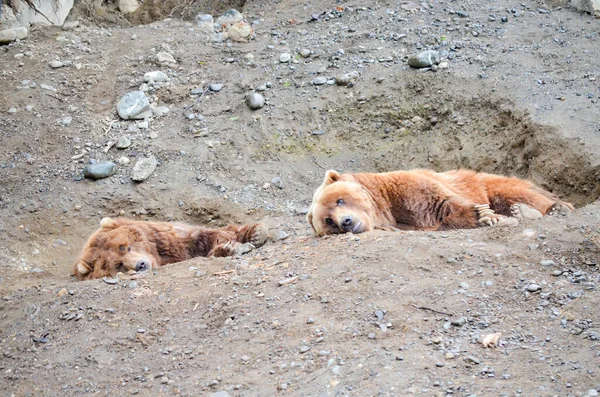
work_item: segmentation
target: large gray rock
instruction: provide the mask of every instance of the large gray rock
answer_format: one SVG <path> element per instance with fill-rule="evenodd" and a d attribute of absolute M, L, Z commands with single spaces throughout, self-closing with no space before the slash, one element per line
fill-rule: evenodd
<path fill-rule="evenodd" d="M 222 26 L 224 25 L 226 26 L 231 25 L 238 22 L 243 21 L 244 17 L 243 14 L 238 11 L 234 9 L 230 9 L 226 11 L 216 20 L 217 24 Z"/>
<path fill-rule="evenodd" d="M 213 33 L 214 31 L 214 20 L 212 15 L 208 14 L 198 14 L 196 17 L 196 22 L 198 27 L 200 31 L 207 33 Z"/>
<path fill-rule="evenodd" d="M 28 30 L 26 27 L 22 26 L 19 27 L 14 27 L 13 30 L 15 31 L 17 38 L 17 39 L 22 40 L 28 37 Z"/>
<path fill-rule="evenodd" d="M 87 178 L 94 179 L 94 180 L 106 178 L 112 176 L 116 171 L 116 165 L 109 161 L 103 161 L 91 164 L 88 164 L 83 170 L 83 175 Z"/>
<path fill-rule="evenodd" d="M 150 108 L 150 104 L 144 92 L 140 91 L 135 91 L 127 93 L 117 104 L 117 111 L 120 117 L 125 120 L 134 119 L 144 119 L 150 117 L 152 113 Z"/>
<path fill-rule="evenodd" d="M 16 40 L 17 36 L 17 35 L 14 29 L 8 29 L 0 31 L 0 44 L 7 44 Z"/>
<path fill-rule="evenodd" d="M 137 0 L 118 0 L 118 7 L 121 12 L 127 14 L 125 13 L 130 13 L 134 12 L 139 8 L 139 4 Z"/>
<path fill-rule="evenodd" d="M 142 158 L 137 161 L 133 169 L 131 179 L 137 182 L 141 182 L 145 180 L 153 173 L 156 168 L 157 164 L 157 159 L 153 156 L 146 158 Z"/>
<path fill-rule="evenodd" d="M 571 0 L 571 7 L 575 8 L 575 9 L 583 12 L 587 12 L 595 16 L 600 18 L 600 0 Z"/>
<path fill-rule="evenodd" d="M 55 25 L 59 26 L 63 25 L 73 6 L 75 0 L 32 0 L 31 2 L 25 1 L 19 1 L 15 12 L 11 7 L 2 4 L 0 23 L 6 23 L 10 26 L 29 26 L 34 24 L 49 25 Z"/>
<path fill-rule="evenodd" d="M 430 50 L 428 51 L 424 51 L 417 54 L 413 55 L 408 58 L 408 63 L 411 67 L 418 68 L 422 68 L 429 67 L 435 64 L 436 65 L 440 63 L 440 54 L 436 51 Z"/>
<path fill-rule="evenodd" d="M 261 94 L 255 93 L 250 93 L 246 98 L 246 102 L 250 109 L 255 110 L 262 108 L 265 104 L 265 99 Z"/>

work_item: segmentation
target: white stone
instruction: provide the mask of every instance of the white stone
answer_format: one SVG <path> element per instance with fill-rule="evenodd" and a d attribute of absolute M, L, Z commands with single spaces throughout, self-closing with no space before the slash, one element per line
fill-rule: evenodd
<path fill-rule="evenodd" d="M 49 64 L 51 68 L 55 69 L 60 68 L 64 66 L 63 62 L 56 60 L 54 60 L 49 63 Z"/>
<path fill-rule="evenodd" d="M 571 0 L 571 7 L 575 8 L 575 9 L 583 12 L 587 12 L 600 18 L 600 0 Z"/>
<path fill-rule="evenodd" d="M 3 19 L 12 20 L 14 25 L 29 26 L 37 24 L 42 25 L 55 25 L 62 26 L 73 6 L 75 0 L 33 0 L 32 2 L 35 6 L 34 8 L 25 1 L 20 1 L 18 9 L 14 14 L 9 7 L 3 7 L 2 11 L 7 11 L 7 15 L 3 16 Z"/>
<path fill-rule="evenodd" d="M 17 39 L 22 40 L 28 37 L 28 30 L 26 27 L 22 26 L 18 27 L 13 28 L 14 32 L 15 31 L 17 38 Z"/>
<path fill-rule="evenodd" d="M 234 9 L 230 9 L 226 11 L 216 20 L 216 24 L 223 26 L 231 25 L 238 22 L 243 20 L 244 18 L 243 14 L 238 11 Z"/>
<path fill-rule="evenodd" d="M 143 78 L 144 82 L 148 82 L 152 81 L 157 82 L 163 82 L 168 81 L 168 77 L 164 72 L 160 71 L 151 71 L 153 72 L 149 72 L 145 73 Z"/>
<path fill-rule="evenodd" d="M 139 8 L 139 4 L 137 0 L 118 0 L 118 7 L 121 12 L 126 14 L 134 12 Z"/>
<path fill-rule="evenodd" d="M 196 17 L 196 22 L 198 27 L 200 31 L 207 33 L 213 33 L 214 31 L 214 20 L 212 15 L 208 14 L 198 14 Z"/>
<path fill-rule="evenodd" d="M 149 100 L 142 91 L 135 91 L 127 93 L 117 104 L 117 111 L 120 117 L 125 120 L 132 119 L 143 119 L 150 117 L 151 113 Z"/>
<path fill-rule="evenodd" d="M 170 66 L 172 65 L 176 65 L 177 63 L 173 56 L 170 53 L 166 52 L 160 52 L 156 54 L 156 62 L 162 65 L 166 65 Z"/>
<path fill-rule="evenodd" d="M 291 54 L 287 53 L 282 53 L 279 58 L 279 61 L 282 63 L 287 63 L 292 59 Z"/>
<path fill-rule="evenodd" d="M 157 159 L 153 156 L 146 158 L 142 158 L 137 161 L 133 168 L 131 179 L 135 181 L 140 182 L 145 180 L 153 173 L 156 168 L 157 164 Z"/>
<path fill-rule="evenodd" d="M 17 37 L 17 35 L 14 29 L 8 29 L 0 31 L 0 44 L 6 44 L 15 41 Z"/>

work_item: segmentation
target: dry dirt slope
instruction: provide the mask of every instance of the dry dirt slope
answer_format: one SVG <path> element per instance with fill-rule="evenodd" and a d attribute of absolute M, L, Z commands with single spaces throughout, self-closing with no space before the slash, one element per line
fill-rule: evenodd
<path fill-rule="evenodd" d="M 244 14 L 256 24 L 252 42 L 207 44 L 191 24 L 172 19 L 134 28 L 100 27 L 85 21 L 74 32 L 46 28 L 33 31 L 27 40 L 0 48 L 0 140 L 5 150 L 0 153 L 0 372 L 5 395 L 79 395 L 87 392 L 108 395 L 202 395 L 225 390 L 231 395 L 519 395 L 592 395 L 600 386 L 598 359 L 598 203 L 598 181 L 598 45 L 597 21 L 550 3 L 475 2 L 395 3 L 345 3 L 279 1 L 245 3 Z M 443 170 L 459 166 L 526 177 L 576 203 L 581 208 L 568 218 L 546 219 L 512 228 L 432 233 L 380 233 L 314 240 L 302 214 L 327 168 L 356 171 L 427 167 Z M 143 219 L 175 219 L 212 225 L 260 219 L 291 236 L 238 259 L 200 259 L 162 269 L 151 276 L 110 285 L 100 281 L 77 283 L 69 278 L 70 266 L 87 235 L 96 228 L 101 217 L 122 214 Z M 169 114 L 151 119 L 147 129 L 116 119 L 115 104 L 124 93 L 138 88 L 145 72 L 164 70 L 171 82 L 149 93 L 156 105 L 170 107 Z M 407 68 L 406 55 L 427 48 L 440 49 L 450 66 L 433 74 Z M 93 159 L 118 161 L 121 156 L 132 160 L 112 177 L 98 181 L 82 180 L 82 167 Z M 153 154 L 160 165 L 148 181 L 136 185 L 129 180 L 136 158 Z M 355 70 L 361 75 L 354 88 L 312 84 L 317 77 L 330 78 Z M 253 113 L 244 105 L 244 94 L 269 83 L 266 107 Z M 499 349 L 483 349 L 477 342 L 481 334 L 503 333 Z M 160 50 L 175 55 L 177 67 L 161 67 L 153 60 Z M 126 135 L 133 145 L 122 152 L 106 146 Z M 72 61 L 70 66 L 52 70 L 50 60 Z M 290 53 L 298 63 L 279 63 L 281 53 Z M 205 91 L 210 83 L 224 83 L 219 93 Z M 313 52 L 307 59 L 294 54 L 302 47 Z M 189 95 L 197 87 L 204 95 Z"/>

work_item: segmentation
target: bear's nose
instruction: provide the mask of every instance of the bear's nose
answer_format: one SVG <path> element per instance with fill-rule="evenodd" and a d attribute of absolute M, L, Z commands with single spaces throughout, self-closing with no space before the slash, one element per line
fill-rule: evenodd
<path fill-rule="evenodd" d="M 353 222 L 353 220 L 351 216 L 345 216 L 341 218 L 340 226 L 343 230 L 348 231 L 351 229 Z"/>
<path fill-rule="evenodd" d="M 136 265 L 136 271 L 140 271 L 147 270 L 149 267 L 149 263 L 146 259 L 142 259 L 138 261 Z"/>

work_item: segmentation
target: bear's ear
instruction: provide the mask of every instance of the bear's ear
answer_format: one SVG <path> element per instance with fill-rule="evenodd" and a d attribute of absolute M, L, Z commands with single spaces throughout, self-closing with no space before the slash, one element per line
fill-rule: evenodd
<path fill-rule="evenodd" d="M 328 185 L 333 183 L 341 179 L 342 178 L 341 174 L 334 170 L 328 170 L 326 173 L 323 183 L 323 185 Z"/>
<path fill-rule="evenodd" d="M 101 228 L 107 230 L 116 228 L 118 226 L 118 222 L 117 221 L 113 219 L 108 217 L 104 217 L 101 221 L 100 224 Z"/>

